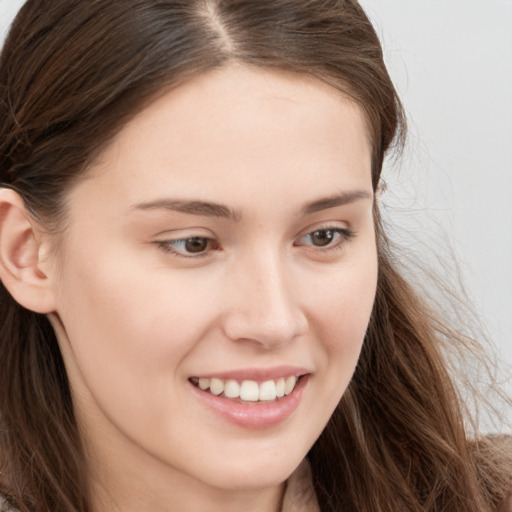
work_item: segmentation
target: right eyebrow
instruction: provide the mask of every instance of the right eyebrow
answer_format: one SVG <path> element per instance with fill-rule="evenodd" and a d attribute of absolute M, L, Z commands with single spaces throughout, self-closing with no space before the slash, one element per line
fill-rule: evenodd
<path fill-rule="evenodd" d="M 200 216 L 225 218 L 238 223 L 242 217 L 241 213 L 226 206 L 217 203 L 194 200 L 185 200 L 159 199 L 154 201 L 144 203 L 140 203 L 133 206 L 132 209 L 137 210 L 155 210 L 162 209 Z"/>

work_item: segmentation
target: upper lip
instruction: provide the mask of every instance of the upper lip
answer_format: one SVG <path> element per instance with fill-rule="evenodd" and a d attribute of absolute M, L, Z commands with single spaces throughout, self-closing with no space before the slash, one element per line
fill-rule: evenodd
<path fill-rule="evenodd" d="M 292 366 L 277 366 L 279 367 L 265 368 L 249 368 L 215 372 L 210 372 L 203 374 L 194 375 L 193 377 L 200 378 L 216 378 L 224 380 L 250 380 L 259 381 L 272 380 L 284 377 L 294 376 L 298 377 L 312 372 L 302 367 Z"/>

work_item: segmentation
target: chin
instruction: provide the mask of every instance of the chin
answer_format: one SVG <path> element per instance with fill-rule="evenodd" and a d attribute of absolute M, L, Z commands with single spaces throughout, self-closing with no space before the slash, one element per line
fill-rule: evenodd
<path fill-rule="evenodd" d="M 243 457 L 230 457 L 226 455 L 219 465 L 218 461 L 202 464 L 200 468 L 201 475 L 197 475 L 198 479 L 213 487 L 235 491 L 257 489 L 276 486 L 286 481 L 304 459 L 306 451 L 285 449 L 275 450 L 271 453 L 267 451 L 251 454 L 246 451 Z"/>
<path fill-rule="evenodd" d="M 281 462 L 274 460 L 268 460 L 260 465 L 244 464 L 243 467 L 238 466 L 227 469 L 225 472 L 218 472 L 214 477 L 209 479 L 209 484 L 214 487 L 232 491 L 254 490 L 278 486 L 287 480 L 302 461 L 302 457 L 297 463 L 286 461 Z"/>

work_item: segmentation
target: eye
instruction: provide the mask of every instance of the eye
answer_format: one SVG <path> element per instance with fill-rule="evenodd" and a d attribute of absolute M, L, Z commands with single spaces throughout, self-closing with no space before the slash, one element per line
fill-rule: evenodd
<path fill-rule="evenodd" d="M 218 250 L 218 245 L 216 241 L 207 237 L 191 237 L 182 239 L 159 241 L 154 242 L 161 248 L 167 252 L 173 253 L 176 257 L 195 258 L 205 256 L 212 250 Z"/>
<path fill-rule="evenodd" d="M 299 241 L 297 245 L 312 246 L 310 247 L 319 248 L 324 250 L 337 248 L 354 236 L 354 234 L 351 230 L 344 228 L 329 228 L 318 229 L 303 236 Z"/>

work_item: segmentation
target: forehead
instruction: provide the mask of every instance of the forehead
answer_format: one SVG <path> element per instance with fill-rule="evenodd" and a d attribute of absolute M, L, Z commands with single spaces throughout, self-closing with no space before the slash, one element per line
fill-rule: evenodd
<path fill-rule="evenodd" d="M 319 182 L 335 175 L 339 178 L 337 188 L 352 188 L 371 183 L 370 169 L 371 151 L 363 113 L 354 102 L 332 87 L 312 78 L 243 66 L 232 66 L 201 75 L 178 87 L 166 92 L 131 120 L 103 153 L 91 170 L 91 176 L 104 182 L 100 188 L 122 196 L 127 201 L 151 200 L 157 192 L 173 195 L 191 194 L 195 198 L 215 199 L 212 195 L 221 194 L 225 196 L 233 189 L 239 197 L 251 197 L 268 189 L 285 190 L 292 194 L 295 188 L 301 190 L 319 188 Z"/>

